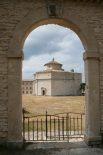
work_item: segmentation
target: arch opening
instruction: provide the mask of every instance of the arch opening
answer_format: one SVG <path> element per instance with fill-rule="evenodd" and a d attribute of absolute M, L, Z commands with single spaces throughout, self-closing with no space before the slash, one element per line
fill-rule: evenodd
<path fill-rule="evenodd" d="M 40 63 L 38 64 L 38 63 L 33 66 L 35 68 L 39 65 L 43 65 L 42 59 L 46 64 L 44 65 L 45 69 L 41 70 L 40 71 L 41 68 L 36 71 L 38 72 L 34 74 L 36 79 L 34 79 L 34 91 L 36 91 L 32 94 L 36 96 L 32 96 L 32 103 L 35 98 L 35 103 L 39 105 L 39 110 L 37 106 L 35 109 L 35 104 L 31 109 L 34 113 L 39 112 L 37 115 L 44 114 L 46 113 L 43 111 L 48 111 L 48 115 L 51 114 L 53 115 L 58 113 L 62 113 L 66 114 L 66 112 L 79 113 L 84 113 L 83 96 L 78 96 L 82 94 L 80 94 L 80 85 L 82 82 L 80 73 L 76 73 L 79 71 L 79 66 L 83 66 L 84 69 L 83 61 L 81 65 L 78 65 L 79 61 L 77 57 L 81 57 L 82 60 L 82 52 L 83 48 L 81 48 L 80 40 L 79 39 L 76 35 L 75 33 L 70 30 L 60 26 L 49 24 L 51 25 L 46 25 L 41 27 L 37 27 L 37 33 L 35 32 L 34 35 L 31 35 L 31 40 L 32 42 L 29 47 L 28 46 L 29 51 L 25 51 L 24 53 L 24 57 L 25 59 L 25 54 L 27 54 L 26 59 L 28 60 L 29 58 L 28 53 L 30 56 L 31 55 L 33 61 L 30 62 L 36 61 Z M 75 106 L 79 99 L 81 100 L 81 103 L 79 103 L 80 107 L 83 110 L 78 111 L 80 110 Z M 66 103 L 67 101 L 69 105 L 70 104 L 70 100 L 73 100 L 75 108 L 73 110 L 72 106 L 67 105 Z M 35 59 L 35 57 L 37 58 L 39 54 L 35 54 L 40 52 L 42 53 L 40 59 Z M 66 59 L 73 53 L 74 51 L 74 53 L 72 60 L 70 59 L 72 58 Z M 74 66 L 70 64 L 73 60 L 74 58 L 74 62 L 77 61 L 76 63 Z M 63 62 L 63 69 L 61 64 L 57 62 L 55 62 L 58 60 Z M 35 40 L 37 44 L 38 39 L 39 41 L 39 50 L 35 43 Z M 73 39 L 76 40 L 74 44 L 75 48 L 74 49 L 72 44 L 73 40 Z M 54 58 L 50 62 L 49 64 L 45 62 L 52 59 L 50 58 Z M 33 52 L 30 54 L 30 50 L 32 50 L 30 47 L 31 46 L 33 49 Z M 48 31 L 48 36 L 50 32 L 50 34 L 49 38 L 46 34 L 46 31 Z M 51 43 L 52 43 L 53 49 L 52 51 L 50 47 Z M 61 49 L 61 46 L 57 49 L 56 45 L 62 45 Z M 78 45 L 76 47 L 76 44 L 80 44 L 79 48 L 77 51 Z M 52 96 L 50 101 L 50 99 L 46 96 Z M 66 109 L 62 107 L 63 103 L 65 107 L 66 105 Z M 84 127 L 84 116 L 83 118 L 83 129 Z M 30 37 L 27 39 L 30 44 Z M 73 67 L 74 67 L 74 69 L 70 68 L 68 68 L 68 66 Z M 46 43 L 44 42 L 45 38 L 44 36 L 46 36 Z M 29 65 L 30 67 L 30 63 L 27 63 L 27 67 Z M 53 30 L 55 35 L 53 38 Z M 52 78 L 53 76 L 57 76 L 56 78 Z M 42 109 L 42 113 L 40 113 L 40 109 L 41 109 Z M 67 65 L 67 70 L 64 69 Z M 40 102 L 38 102 L 37 103 L 38 97 Z M 55 105 L 55 101 L 57 105 L 53 106 L 54 103 Z M 42 96 L 45 96 L 45 98 L 40 97 Z M 25 42 L 25 46 L 26 46 L 27 42 Z M 64 77 L 68 75 L 68 78 Z M 47 103 L 48 102 L 45 107 L 45 102 Z M 38 33 L 39 36 L 38 38 L 37 34 Z M 63 40 L 65 40 L 65 45 Z M 35 46 L 33 48 L 32 44 Z M 33 43 L 33 38 L 34 38 L 34 42 Z M 40 98 L 41 98 L 42 101 L 40 101 Z M 26 100 L 23 101 L 26 103 Z M 29 110 L 30 113 L 30 107 L 28 110 Z M 53 44 L 54 40 L 55 44 Z M 63 47 L 63 45 L 65 46 L 67 47 Z M 64 67 L 64 63 L 65 61 L 65 65 Z M 59 108 L 61 107 L 64 109 Z M 41 45 L 44 44 L 44 46 Z M 38 51 L 36 49 L 37 47 Z M 76 58 L 75 60 L 75 54 Z M 43 47 L 45 46 L 46 48 Z M 23 49 L 26 50 L 25 48 Z M 58 52 L 53 52 L 56 51 Z M 69 62 L 68 64 L 66 63 Z M 29 71 L 30 73 L 30 68 Z M 62 78 L 64 79 L 59 79 Z M 51 105 L 48 104 L 50 103 Z M 35 110 L 33 111 L 34 108 Z M 76 118 L 76 113 L 75 116 Z"/>
<path fill-rule="evenodd" d="M 82 27 L 82 23 L 80 28 L 79 26 L 79 23 L 75 23 L 75 21 L 73 24 L 73 21 L 70 21 L 66 19 L 60 19 L 56 18 L 58 19 L 52 18 L 53 19 L 49 18 L 51 19 L 46 19 L 40 20 L 37 22 L 30 21 L 31 23 L 27 25 L 26 24 L 24 29 L 23 25 L 22 27 L 23 23 L 20 23 L 18 26 L 17 30 L 15 30 L 14 35 L 11 41 L 10 45 L 10 49 L 8 55 L 8 57 L 19 56 L 19 57 L 23 56 L 23 52 L 22 51 L 24 44 L 25 40 L 31 32 L 35 29 L 40 26 L 51 24 L 56 24 L 62 26 L 66 28 L 68 28 L 75 32 L 80 39 L 83 45 L 85 51 L 83 52 L 87 51 L 85 52 L 98 52 L 98 48 L 96 40 L 91 28 L 88 29 L 90 29 L 88 32 L 84 25 L 83 24 L 83 29 Z M 91 35 L 89 35 L 89 33 L 90 30 Z M 18 32 L 18 33 L 15 32 L 19 31 Z M 88 37 L 88 35 L 89 36 L 89 40 Z"/>
<path fill-rule="evenodd" d="M 86 101 L 85 99 L 86 105 L 86 133 L 85 131 L 86 138 L 85 138 L 87 142 L 92 141 L 95 139 L 100 141 L 101 140 L 100 133 L 100 127 L 99 120 L 94 114 L 93 109 L 92 111 L 93 105 L 94 104 L 89 104 L 93 101 L 96 106 L 94 107 L 98 110 L 97 111 L 99 117 L 99 107 L 97 103 L 99 103 L 99 71 L 99 66 L 98 61 L 99 57 L 98 52 L 98 48 L 96 40 L 91 29 L 89 27 L 88 30 L 82 23 L 80 24 L 74 17 L 74 20 L 69 21 L 66 19 L 51 19 L 39 20 L 36 22 L 32 19 L 30 19 L 29 24 L 26 24 L 26 20 L 28 19 L 24 19 L 21 23 L 19 23 L 15 30 L 13 38 L 11 41 L 8 55 L 9 63 L 9 67 L 12 65 L 14 65 L 17 70 L 17 76 L 18 74 L 20 75 L 18 81 L 17 80 L 19 90 L 20 90 L 19 92 L 15 93 L 15 98 L 19 97 L 17 98 L 19 99 L 13 104 L 15 105 L 16 104 L 17 106 L 17 101 L 20 103 L 17 107 L 18 110 L 17 111 L 16 115 L 19 115 L 18 122 L 19 126 L 18 127 L 17 135 L 13 134 L 12 135 L 11 128 L 8 124 L 9 129 L 8 134 L 9 134 L 8 139 L 14 140 L 15 142 L 15 138 L 17 141 L 18 139 L 22 141 L 22 137 L 21 132 L 22 134 L 21 128 L 21 124 L 22 124 L 21 119 L 21 113 L 20 109 L 22 109 L 21 106 L 21 62 L 21 58 L 23 55 L 22 50 L 24 43 L 25 40 L 29 33 L 35 28 L 41 25 L 48 24 L 52 24 L 50 23 L 61 25 L 68 28 L 72 29 L 73 31 L 77 33 L 82 42 L 83 45 L 86 52 L 84 56 L 85 63 L 85 67 L 86 87 Z M 11 84 L 13 80 L 15 77 L 11 78 L 13 76 L 9 76 L 9 89 L 11 89 Z M 98 67 L 96 69 L 97 75 L 98 76 L 94 77 L 94 71 L 95 69 L 91 63 L 96 64 L 94 65 Z M 96 123 L 99 125 L 95 128 L 94 126 L 96 125 L 90 123 L 90 120 L 96 120 Z M 11 103 L 12 96 L 12 92 L 10 90 L 9 92 L 9 103 Z M 11 122 L 11 114 L 9 113 L 9 117 L 8 121 Z M 9 112 L 12 107 L 13 106 L 12 103 L 9 107 Z M 15 116 L 13 122 L 15 125 L 15 121 L 16 117 Z M 96 91 L 97 92 L 95 96 L 94 94 L 94 90 Z M 9 69 L 9 73 L 10 75 L 12 74 L 10 71 L 10 67 Z M 19 67 L 15 65 L 18 63 L 19 65 Z M 95 83 L 92 83 L 92 80 L 95 81 Z M 93 135 L 96 138 L 92 139 Z M 16 90 L 15 86 L 14 89 Z M 92 88 L 95 89 L 93 90 L 92 90 Z M 19 31 L 18 32 L 18 33 L 15 32 Z M 89 117 L 93 116 L 92 117 L 92 118 Z M 24 22 L 25 24 L 22 23 Z M 88 34 L 90 33 L 91 35 Z M 87 37 L 89 36 L 90 38 Z"/>

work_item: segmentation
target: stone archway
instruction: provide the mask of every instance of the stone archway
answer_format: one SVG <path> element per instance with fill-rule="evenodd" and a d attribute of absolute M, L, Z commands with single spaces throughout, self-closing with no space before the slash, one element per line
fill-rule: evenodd
<path fill-rule="evenodd" d="M 99 143 L 101 142 L 100 129 L 100 119 L 99 102 L 100 104 L 99 97 L 99 56 L 98 45 L 93 31 L 89 25 L 82 22 L 78 15 L 76 15 L 72 13 L 66 14 L 65 10 L 62 18 L 54 17 L 56 18 L 47 17 L 47 15 L 45 7 L 44 7 L 40 9 L 39 9 L 35 12 L 34 8 L 28 15 L 24 17 L 20 23 L 16 25 L 13 36 L 10 43 L 8 55 L 8 103 L 9 101 L 8 108 L 8 142 L 22 142 L 22 113 L 21 92 L 21 84 L 22 62 L 23 54 L 22 50 L 25 39 L 32 30 L 41 25 L 48 24 L 57 24 L 71 29 L 77 33 L 83 44 L 85 50 L 84 55 L 85 67 L 86 89 L 86 97 L 85 101 L 86 111 L 86 127 L 85 140 L 88 144 L 95 143 Z M 13 127 L 14 125 L 15 130 L 11 128 L 11 122 Z M 16 82 L 16 85 L 13 83 Z M 16 109 L 16 111 L 13 110 Z"/>

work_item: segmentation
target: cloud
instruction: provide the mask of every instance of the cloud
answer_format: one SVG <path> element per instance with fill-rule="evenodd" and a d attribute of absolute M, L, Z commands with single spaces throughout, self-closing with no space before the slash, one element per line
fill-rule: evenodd
<path fill-rule="evenodd" d="M 83 62 L 83 57 L 82 59 L 83 50 L 84 50 L 81 42 L 77 35 L 69 29 L 57 25 L 49 24 L 51 25 L 46 25 L 39 27 L 30 33 L 30 34 L 26 40 L 24 46 L 23 50 L 24 50 L 23 72 L 23 78 L 33 78 L 33 76 L 31 75 L 37 71 L 43 70 L 43 65 L 49 61 L 54 57 L 56 60 L 57 61 L 63 64 L 63 68 L 66 70 L 68 70 L 72 69 L 72 68 L 78 72 L 83 72 L 83 67 L 84 69 Z"/>
<path fill-rule="evenodd" d="M 66 28 L 63 28 L 63 27 L 51 24 L 52 25 L 47 25 L 39 27 L 36 29 L 31 33 L 30 34 L 26 40 L 24 46 L 24 57 L 25 59 L 29 59 L 32 55 L 36 55 L 48 53 L 50 54 L 53 53 L 58 52 L 67 48 L 70 48 L 72 43 L 77 41 L 81 42 L 80 41 L 76 35 L 77 34 L 72 33 L 72 31 Z"/>

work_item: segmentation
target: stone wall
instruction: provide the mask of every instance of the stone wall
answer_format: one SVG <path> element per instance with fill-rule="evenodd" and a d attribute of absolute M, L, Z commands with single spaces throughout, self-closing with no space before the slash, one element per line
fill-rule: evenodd
<path fill-rule="evenodd" d="M 42 90 L 45 89 L 46 93 L 45 91 L 45 95 L 50 96 L 51 96 L 51 79 L 45 79 L 47 80 L 43 79 L 44 80 L 40 79 L 42 80 L 35 80 L 34 83 L 34 95 L 39 96 L 43 96 Z"/>
<path fill-rule="evenodd" d="M 75 95 L 80 95 L 80 85 L 82 82 L 82 80 L 81 73 L 74 73 L 62 71 L 52 71 L 44 72 L 46 71 L 42 72 L 44 71 L 40 72 L 39 71 L 36 75 L 35 73 L 34 88 L 34 95 L 40 96 L 44 95 L 42 94 L 42 90 L 43 88 L 47 90 L 46 91 L 45 95 L 48 96 L 58 96 Z"/>
<path fill-rule="evenodd" d="M 34 24 L 29 25 L 30 21 L 34 18 L 36 24 L 36 22 L 41 20 L 40 24 L 39 25 L 42 25 L 46 23 L 42 21 L 47 18 L 47 23 L 54 23 L 53 22 L 52 20 L 49 22 L 48 17 L 45 1 L 41 0 L 5 0 L 4 1 L 0 1 L 0 140 L 1 142 L 5 141 L 9 141 L 11 136 L 8 129 L 10 125 L 13 125 L 13 123 L 10 124 L 10 119 L 8 117 L 9 114 L 13 115 L 12 110 L 9 108 L 11 104 L 14 104 L 13 101 L 8 101 L 12 98 L 10 98 L 10 94 L 19 94 L 20 84 L 19 78 L 17 78 L 16 86 L 16 88 L 14 83 L 13 85 L 14 90 L 12 90 L 12 82 L 8 81 L 14 78 L 16 79 L 17 75 L 12 77 L 12 76 L 9 72 L 13 67 L 11 63 L 13 61 L 19 57 L 20 57 L 20 53 L 22 50 L 23 44 L 26 37 L 30 32 L 34 28 L 38 26 L 38 25 Z M 61 18 L 68 20 L 69 22 L 68 26 L 62 20 L 60 23 L 62 25 L 69 27 L 77 33 L 82 41 L 85 51 L 98 52 L 100 57 L 99 65 L 100 81 L 100 92 L 99 90 L 100 102 L 98 104 L 100 111 L 101 118 L 100 123 L 101 121 L 101 127 L 100 129 L 103 133 L 103 3 L 98 3 L 94 1 L 89 2 L 83 1 L 85 2 L 79 1 L 64 0 L 62 6 L 62 11 Z M 25 30 L 25 33 L 24 38 L 19 38 L 21 37 L 24 32 Z M 76 26 L 71 23 L 78 23 L 80 24 Z M 14 142 L 16 138 L 14 135 L 14 138 L 11 138 L 12 142 L 14 139 Z M 19 62 L 19 60 L 16 60 L 14 64 L 16 65 L 16 61 Z M 17 31 L 16 32 L 17 27 L 20 31 Z M 10 83 L 11 87 L 9 89 L 9 85 Z M 15 104 L 19 104 L 16 101 L 15 102 Z M 14 37 L 18 35 L 18 38 Z M 15 118 L 14 123 L 15 121 L 18 118 Z M 57 19 L 56 22 L 59 23 Z M 28 29 L 25 28 L 28 26 Z M 84 29 L 79 29 L 79 28 L 83 28 Z M 23 33 L 20 33 L 21 30 Z M 15 44 L 12 42 L 15 41 Z M 17 45 L 22 44 L 19 46 Z M 23 27 L 20 26 L 23 25 Z M 18 90 L 15 89 L 18 88 Z"/>
<path fill-rule="evenodd" d="M 76 95 L 80 95 L 80 85 L 82 82 L 82 78 L 80 73 L 75 73 L 67 72 L 63 71 L 65 72 L 54 72 L 56 71 L 52 72 L 51 88 L 52 96 L 61 95 L 61 96 L 64 95 L 64 96 L 69 95 L 74 95 L 72 96 Z"/>

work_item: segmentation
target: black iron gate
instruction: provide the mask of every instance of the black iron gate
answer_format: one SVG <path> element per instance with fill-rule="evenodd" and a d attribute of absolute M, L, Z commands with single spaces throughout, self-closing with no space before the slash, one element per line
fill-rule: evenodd
<path fill-rule="evenodd" d="M 69 142 L 70 140 L 75 138 L 76 139 L 85 137 L 83 136 L 84 132 L 84 119 L 85 115 L 82 113 L 70 113 L 72 112 L 64 113 L 60 113 L 55 115 L 51 115 L 46 112 L 46 114 L 45 115 L 41 115 L 33 116 L 30 114 L 25 112 L 25 110 L 23 110 L 23 137 L 24 141 L 67 141 Z"/>

